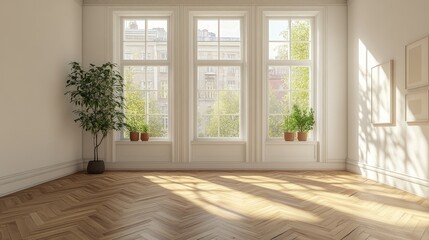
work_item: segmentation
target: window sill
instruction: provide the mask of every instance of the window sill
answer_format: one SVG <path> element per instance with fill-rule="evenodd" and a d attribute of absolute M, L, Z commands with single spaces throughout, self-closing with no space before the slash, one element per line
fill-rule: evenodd
<path fill-rule="evenodd" d="M 195 140 L 190 142 L 192 143 L 190 144 L 195 145 L 224 145 L 226 144 L 231 145 L 229 144 L 236 145 L 245 145 L 246 143 L 246 141 L 238 140 Z"/>
<path fill-rule="evenodd" d="M 297 141 L 299 140 L 291 141 L 279 140 L 281 139 L 277 140 L 267 140 L 266 139 L 265 144 L 270 145 L 285 145 L 283 144 L 292 145 L 311 145 L 318 144 L 318 141 Z"/>
<path fill-rule="evenodd" d="M 172 143 L 172 141 L 162 140 L 158 140 L 140 141 L 135 141 L 123 140 L 122 140 L 115 141 L 115 144 L 118 145 L 171 145 Z"/>

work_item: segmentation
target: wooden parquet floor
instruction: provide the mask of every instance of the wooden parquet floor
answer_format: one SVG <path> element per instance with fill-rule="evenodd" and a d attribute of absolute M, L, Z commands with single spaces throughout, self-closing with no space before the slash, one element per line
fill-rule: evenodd
<path fill-rule="evenodd" d="M 0 239 L 176 239 L 241 239 L 245 240 L 262 239 L 381 239 L 385 240 L 402 239 L 429 239 L 429 200 L 367 180 L 355 174 L 340 171 L 320 172 L 285 172 L 279 171 L 257 172 L 214 172 L 206 171 L 190 172 L 107 172 L 102 175 L 73 174 L 5 197 L 0 198 Z"/>

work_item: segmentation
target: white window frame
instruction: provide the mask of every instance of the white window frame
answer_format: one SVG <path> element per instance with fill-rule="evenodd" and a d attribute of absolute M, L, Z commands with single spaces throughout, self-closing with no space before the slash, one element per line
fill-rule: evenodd
<path fill-rule="evenodd" d="M 174 87 L 173 80 L 174 72 L 173 65 L 174 67 L 173 44 L 173 31 L 172 27 L 174 26 L 173 19 L 173 11 L 125 11 L 123 12 L 117 12 L 114 15 L 114 32 L 113 30 L 114 49 L 112 58 L 118 63 L 118 67 L 123 75 L 125 66 L 149 66 L 168 67 L 168 122 L 167 137 L 151 137 L 151 141 L 171 141 L 173 134 L 173 122 L 174 124 L 173 111 Z M 125 60 L 123 54 L 123 38 L 124 30 L 123 24 L 126 19 L 142 19 L 148 20 L 157 19 L 167 19 L 167 60 Z M 123 137 L 123 132 L 117 132 L 115 139 L 121 141 L 130 141 Z M 145 29 L 147 32 L 147 20 L 146 25 Z"/>
<path fill-rule="evenodd" d="M 247 103 L 247 52 L 247 12 L 243 11 L 232 11 L 228 12 L 222 11 L 207 11 L 190 12 L 190 40 L 190 48 L 192 53 L 190 56 L 190 60 L 191 64 L 190 69 L 192 92 L 191 100 L 192 106 L 191 116 L 192 118 L 190 129 L 194 141 L 219 141 L 223 142 L 228 141 L 244 141 L 247 137 L 246 124 L 247 126 L 247 113 L 246 109 Z M 227 66 L 239 66 L 241 70 L 240 75 L 240 115 L 239 137 L 198 137 L 197 109 L 198 99 L 197 90 L 198 82 L 198 66 Z M 220 60 L 220 55 L 218 60 L 198 60 L 198 55 L 197 32 L 198 28 L 197 24 L 199 19 L 218 19 L 222 20 L 235 19 L 240 19 L 240 31 L 241 53 L 241 60 Z"/>
<path fill-rule="evenodd" d="M 270 137 L 268 129 L 269 127 L 269 112 L 268 89 L 268 72 L 269 66 L 289 67 L 291 72 L 291 67 L 296 66 L 310 66 L 310 80 L 309 101 L 310 107 L 314 109 L 315 113 L 315 120 L 318 119 L 316 115 L 317 110 L 316 97 L 317 71 L 316 67 L 317 57 L 317 36 L 316 38 L 317 28 L 315 16 L 313 11 L 308 12 L 308 11 L 299 12 L 295 11 L 268 11 L 263 13 L 263 19 L 262 30 L 263 34 L 262 47 L 263 58 L 262 62 L 263 96 L 263 132 L 265 141 L 285 141 L 280 137 Z M 289 21 L 289 33 L 291 36 L 291 19 L 303 19 L 310 20 L 311 25 L 310 40 L 310 60 L 269 60 L 269 19 L 284 19 Z M 316 124 L 308 141 L 315 141 L 317 138 Z"/>

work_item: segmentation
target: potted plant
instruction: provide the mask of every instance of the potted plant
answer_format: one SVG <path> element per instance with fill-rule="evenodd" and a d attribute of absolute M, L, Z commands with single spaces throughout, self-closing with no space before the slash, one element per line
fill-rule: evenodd
<path fill-rule="evenodd" d="M 132 142 L 138 141 L 140 137 L 140 133 L 138 131 L 137 127 L 133 125 L 128 125 L 127 128 L 128 126 L 128 130 L 130 133 L 130 141 L 134 141 Z"/>
<path fill-rule="evenodd" d="M 292 118 L 294 119 L 296 126 L 298 130 L 298 140 L 301 141 L 307 141 L 307 136 L 308 132 L 312 130 L 315 123 L 314 116 L 314 112 L 312 108 L 308 109 L 302 109 L 296 105 L 294 105 L 293 108 L 292 114 Z"/>
<path fill-rule="evenodd" d="M 127 127 L 128 131 L 130 134 L 130 141 L 138 141 L 140 137 L 139 128 L 139 124 L 137 120 L 132 117 L 127 119 Z"/>
<path fill-rule="evenodd" d="M 149 135 L 148 130 L 149 132 L 149 126 L 143 122 L 142 122 L 139 127 L 139 130 L 141 134 L 141 140 L 144 141 L 148 141 L 149 139 Z"/>
<path fill-rule="evenodd" d="M 295 137 L 296 127 L 295 119 L 290 115 L 292 114 L 287 113 L 284 117 L 284 122 L 283 126 L 284 132 L 284 137 L 285 141 L 294 141 Z"/>
<path fill-rule="evenodd" d="M 125 121 L 125 116 L 123 110 L 125 106 L 123 91 L 124 86 L 123 79 L 119 72 L 115 70 L 116 65 L 110 62 L 97 66 L 90 64 L 89 70 L 83 70 L 78 62 L 71 62 L 71 72 L 68 76 L 66 86 L 69 90 L 65 94 L 70 96 L 70 102 L 78 108 L 73 111 L 77 116 L 74 122 L 79 122 L 81 127 L 92 134 L 93 138 L 93 160 L 88 161 L 87 172 L 96 174 L 105 172 L 104 161 L 99 159 L 99 148 L 103 141 L 111 130 L 121 130 L 126 126 Z"/>

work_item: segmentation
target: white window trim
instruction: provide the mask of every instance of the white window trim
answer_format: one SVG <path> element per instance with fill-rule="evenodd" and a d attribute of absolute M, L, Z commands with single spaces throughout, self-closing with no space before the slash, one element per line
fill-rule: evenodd
<path fill-rule="evenodd" d="M 193 144 L 194 144 L 200 141 L 215 142 L 239 142 L 246 141 L 247 137 L 247 130 L 248 116 L 247 111 L 248 87 L 247 89 L 248 63 L 247 55 L 248 47 L 247 43 L 248 41 L 248 11 L 224 11 L 215 10 L 211 11 L 189 11 L 189 42 L 190 56 L 189 76 L 191 89 L 190 93 L 190 130 L 190 134 Z M 240 121 L 239 138 L 208 137 L 197 137 L 197 109 L 197 68 L 199 65 L 218 66 L 241 66 L 240 103 Z M 242 60 L 198 60 L 197 43 L 197 38 L 195 32 L 197 28 L 197 19 L 203 19 L 201 18 L 214 19 L 229 19 L 233 18 L 241 20 L 241 54 Z"/>
<path fill-rule="evenodd" d="M 174 91 L 174 64 L 175 52 L 173 39 L 175 35 L 174 34 L 175 19 L 174 18 L 175 10 L 163 8 L 162 9 L 156 8 L 152 8 L 152 10 L 148 10 L 148 8 L 144 8 L 145 10 L 140 9 L 126 10 L 112 10 L 113 24 L 112 34 L 113 38 L 112 42 L 113 50 L 111 56 L 112 61 L 118 64 L 118 68 L 122 72 L 124 66 L 136 65 L 147 66 L 160 66 L 167 65 L 168 69 L 168 130 L 167 137 L 161 138 L 155 137 L 151 137 L 151 141 L 171 143 L 174 136 Z M 167 32 L 167 60 L 122 60 L 123 46 L 122 42 L 123 30 L 123 19 L 127 18 L 142 19 L 156 19 L 158 18 L 167 19 L 168 23 Z M 122 139 L 122 132 L 118 131 L 113 131 L 113 138 L 114 142 L 130 141 L 127 139 Z"/>
<path fill-rule="evenodd" d="M 327 85 L 325 81 L 327 73 L 327 64 L 326 43 L 328 15 L 326 6 L 318 4 L 311 6 L 304 4 L 300 6 L 286 6 L 281 2 L 268 6 L 263 6 L 256 4 L 252 6 L 232 5 L 225 12 L 225 6 L 215 6 L 207 4 L 180 5 L 168 6 L 143 5 L 123 6 L 105 6 L 106 26 L 101 26 L 106 28 L 104 56 L 95 56 L 96 61 L 109 61 L 116 62 L 118 56 L 117 43 L 120 35 L 117 31 L 120 16 L 138 16 L 142 14 L 149 15 L 154 13 L 173 17 L 169 29 L 173 38 L 171 55 L 172 67 L 170 78 L 169 94 L 175 95 L 170 98 L 169 127 L 172 135 L 169 141 L 157 141 L 132 143 L 125 141 L 118 141 L 117 133 L 105 140 L 112 144 L 106 147 L 106 161 L 116 162 L 116 145 L 128 144 L 137 146 L 141 144 L 171 144 L 171 162 L 191 163 L 194 159 L 192 158 L 193 144 L 226 144 L 245 143 L 246 147 L 245 152 L 247 162 L 265 162 L 265 145 L 270 144 L 278 144 L 279 148 L 284 145 L 284 140 L 265 141 L 265 107 L 263 102 L 266 98 L 262 78 L 267 75 L 261 71 L 265 71 L 262 52 L 263 48 L 261 36 L 264 28 L 263 19 L 264 14 L 275 15 L 290 14 L 290 16 L 302 16 L 303 12 L 315 17 L 315 25 L 317 29 L 317 50 L 315 58 L 315 68 L 313 72 L 318 78 L 315 85 L 314 108 L 317 109 L 316 120 L 317 142 L 296 142 L 296 145 L 318 144 L 318 162 L 326 162 L 327 153 L 326 122 Z M 248 112 L 242 115 L 246 122 L 243 126 L 245 135 L 241 141 L 218 140 L 212 141 L 194 140 L 193 119 L 193 66 L 189 64 L 192 59 L 193 50 L 189 43 L 193 38 L 192 26 L 193 24 L 192 15 L 204 15 L 216 11 L 226 16 L 234 16 L 238 13 L 244 15 L 246 35 L 243 35 L 247 47 L 243 48 L 244 59 L 248 67 L 243 75 L 242 96 L 250 108 L 241 107 Z"/>
<path fill-rule="evenodd" d="M 315 67 L 314 72 L 315 76 L 314 93 L 316 126 L 313 131 L 317 134 L 317 139 L 306 143 L 314 144 L 318 150 L 316 158 L 318 162 L 327 162 L 327 144 L 328 140 L 326 136 L 326 131 L 327 87 L 326 78 L 327 72 L 326 65 L 327 57 L 326 53 L 327 49 L 326 42 L 326 25 L 328 21 L 326 11 L 328 10 L 323 6 L 297 6 L 293 7 L 287 6 L 260 6 L 256 8 L 256 22 L 261 25 L 256 29 L 256 35 L 263 35 L 266 27 L 263 23 L 265 16 L 281 16 L 285 15 L 293 17 L 296 16 L 305 16 L 314 17 L 315 21 L 315 39 L 316 48 L 314 53 Z M 265 109 L 266 93 L 265 85 L 262 80 L 256 82 L 255 89 L 262 89 L 259 99 L 262 103 L 260 107 L 261 111 L 259 116 L 256 116 L 255 128 L 260 128 L 256 131 L 255 148 L 255 161 L 260 162 L 267 162 L 267 157 L 266 146 L 277 143 L 284 143 L 284 140 L 280 139 L 267 140 L 266 125 L 266 107 Z M 263 48 L 264 39 L 257 38 L 256 41 L 256 66 L 265 66 L 263 51 L 268 51 Z M 263 79 L 266 74 L 265 68 L 257 67 L 256 72 L 257 78 Z M 300 145 L 305 144 L 302 142 L 295 142 Z"/>
<path fill-rule="evenodd" d="M 318 26 L 316 16 L 320 12 L 312 10 L 311 11 L 283 10 L 275 11 L 272 10 L 268 11 L 262 11 L 262 31 L 263 35 L 261 47 L 262 47 L 262 63 L 261 67 L 262 77 L 262 86 L 263 90 L 262 95 L 263 106 L 262 111 L 263 115 L 262 124 L 262 135 L 265 143 L 276 142 L 284 142 L 283 138 L 280 137 L 276 138 L 268 136 L 268 115 L 269 117 L 268 108 L 267 90 L 268 76 L 268 66 L 306 66 L 310 65 L 312 70 L 310 76 L 311 81 L 310 84 L 310 107 L 314 108 L 316 124 L 309 139 L 310 142 L 317 142 L 318 138 L 317 121 L 317 116 L 318 110 L 317 105 L 317 85 L 320 78 L 318 78 L 317 69 L 318 55 L 317 55 L 319 44 L 318 45 L 317 28 Z M 311 19 L 311 51 L 310 60 L 305 61 L 301 60 L 270 60 L 268 51 L 269 47 L 269 42 L 268 35 L 269 37 L 268 20 L 274 18 L 283 19 Z"/>

